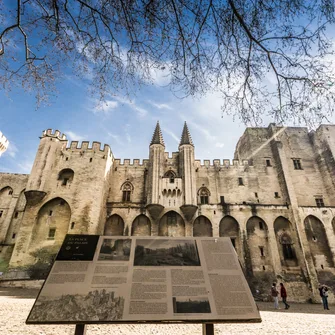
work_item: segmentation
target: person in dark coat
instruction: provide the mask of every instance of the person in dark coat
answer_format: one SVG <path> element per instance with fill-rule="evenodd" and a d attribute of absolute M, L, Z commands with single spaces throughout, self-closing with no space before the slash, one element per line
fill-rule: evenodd
<path fill-rule="evenodd" d="M 289 309 L 290 307 L 291 306 L 287 303 L 286 299 L 287 301 L 287 293 L 286 288 L 285 288 L 283 283 L 280 283 L 280 295 L 285 306 L 285 309 Z"/>
<path fill-rule="evenodd" d="M 321 285 L 319 289 L 320 295 L 322 299 L 323 306 L 325 310 L 329 310 L 328 303 L 328 289 L 325 285 Z"/>

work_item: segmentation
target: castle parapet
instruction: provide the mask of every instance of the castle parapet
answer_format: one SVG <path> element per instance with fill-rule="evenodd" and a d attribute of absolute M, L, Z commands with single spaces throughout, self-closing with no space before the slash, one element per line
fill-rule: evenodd
<path fill-rule="evenodd" d="M 69 146 L 66 149 L 66 151 L 78 151 L 82 154 L 86 152 L 97 153 L 104 153 L 105 155 L 112 156 L 112 153 L 110 148 L 108 144 L 104 144 L 103 148 L 101 148 L 101 142 L 98 142 L 94 141 L 90 147 L 90 141 L 84 141 L 80 142 L 76 141 L 71 141 Z"/>
<path fill-rule="evenodd" d="M 144 167 L 148 166 L 149 162 L 149 160 L 148 159 L 144 159 L 143 158 L 142 163 L 140 159 L 132 159 L 134 160 L 128 159 L 123 159 L 123 161 L 120 159 L 115 159 L 114 162 L 114 166 L 121 166 L 128 167 L 126 166 L 137 167 Z"/>
<path fill-rule="evenodd" d="M 63 141 L 67 140 L 67 138 L 65 134 L 63 134 L 58 130 L 53 131 L 52 129 L 47 129 L 42 132 L 42 134 L 41 138 L 46 137 L 53 137 Z"/>
<path fill-rule="evenodd" d="M 203 165 L 201 161 L 202 160 L 195 160 L 195 167 L 198 168 L 229 168 L 236 167 L 236 168 L 244 166 L 249 166 L 249 161 L 244 159 L 242 160 L 232 159 L 234 160 L 224 159 L 222 161 L 219 159 L 214 159 L 212 165 L 210 161 L 211 160 L 203 160 Z"/>

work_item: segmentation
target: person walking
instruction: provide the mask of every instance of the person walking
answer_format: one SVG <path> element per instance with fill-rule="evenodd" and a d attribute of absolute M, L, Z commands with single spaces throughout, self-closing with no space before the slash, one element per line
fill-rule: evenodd
<path fill-rule="evenodd" d="M 324 285 L 319 288 L 321 299 L 322 297 L 322 301 L 324 309 L 325 310 L 329 310 L 328 303 L 328 288 Z"/>
<path fill-rule="evenodd" d="M 276 287 L 276 283 L 273 283 L 272 287 L 271 288 L 271 295 L 274 301 L 274 307 L 275 309 L 279 309 L 278 296 L 279 293 Z"/>
<path fill-rule="evenodd" d="M 287 293 L 286 288 L 285 288 L 283 283 L 280 283 L 280 295 L 285 306 L 285 309 L 289 309 L 290 307 L 291 306 L 287 303 L 286 299 L 287 301 Z"/>

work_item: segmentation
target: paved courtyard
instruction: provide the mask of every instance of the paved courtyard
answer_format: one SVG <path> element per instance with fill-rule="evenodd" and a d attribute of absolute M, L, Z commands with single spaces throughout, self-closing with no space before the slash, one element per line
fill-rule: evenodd
<path fill-rule="evenodd" d="M 259 303 L 259 307 L 261 311 L 262 323 L 252 324 L 219 324 L 215 325 L 215 334 L 239 335 L 244 334 L 288 334 L 292 335 L 299 334 L 304 334 L 335 335 L 335 306 L 330 306 L 330 311 L 324 312 L 321 305 L 301 304 L 292 304 L 289 310 L 282 309 L 278 311 L 273 311 L 272 307 L 272 303 Z M 39 290 L 13 288 L 9 289 L 0 287 L 0 335 L 74 335 L 74 326 L 42 325 L 25 325 L 25 320 Z M 172 324 L 168 325 L 92 325 L 87 327 L 86 335 L 103 335 L 116 334 L 139 335 L 155 334 L 174 335 L 188 335 L 201 334 L 202 330 L 201 325 L 177 325 Z"/>

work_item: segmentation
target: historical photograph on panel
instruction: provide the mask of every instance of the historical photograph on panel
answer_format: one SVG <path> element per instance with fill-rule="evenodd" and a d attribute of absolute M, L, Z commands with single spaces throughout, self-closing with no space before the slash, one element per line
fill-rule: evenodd
<path fill-rule="evenodd" d="M 176 313 L 211 313 L 210 303 L 209 302 L 208 298 L 205 297 L 189 298 L 173 297 L 173 312 Z"/>
<path fill-rule="evenodd" d="M 116 292 L 103 290 L 93 290 L 86 294 L 65 294 L 61 296 L 40 296 L 34 306 L 28 318 L 27 322 L 58 322 L 95 321 L 106 321 L 121 320 L 123 315 L 124 303 L 124 298 L 115 295 Z"/>
<path fill-rule="evenodd" d="M 152 239 L 137 239 L 135 251 L 134 266 L 200 266 L 200 262 L 197 248 L 195 240 Z"/>
<path fill-rule="evenodd" d="M 77 235 L 67 234 L 59 252 L 56 259 L 58 261 L 78 260 L 79 261 L 92 261 L 94 257 L 95 252 L 99 237 L 98 235 Z"/>
<path fill-rule="evenodd" d="M 99 261 L 129 261 L 130 250 L 131 246 L 131 239 L 104 239 L 102 244 L 98 258 Z"/>

